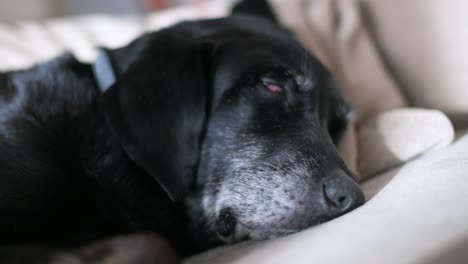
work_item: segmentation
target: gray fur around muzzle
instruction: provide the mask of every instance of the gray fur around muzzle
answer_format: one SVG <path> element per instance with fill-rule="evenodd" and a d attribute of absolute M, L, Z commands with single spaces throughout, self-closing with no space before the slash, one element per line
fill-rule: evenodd
<path fill-rule="evenodd" d="M 336 152 L 332 142 L 320 140 L 315 141 L 293 138 L 288 142 L 283 142 L 272 148 L 266 141 L 250 135 L 251 141 L 244 139 L 242 144 L 238 144 L 225 158 L 227 162 L 218 173 L 224 173 L 222 180 L 211 183 L 218 188 L 212 192 L 206 192 L 202 202 L 207 218 L 212 219 L 210 228 L 218 234 L 219 238 L 225 242 L 232 243 L 248 239 L 257 240 L 271 239 L 293 233 L 329 220 L 344 214 L 363 204 L 364 200 L 363 193 Z"/>

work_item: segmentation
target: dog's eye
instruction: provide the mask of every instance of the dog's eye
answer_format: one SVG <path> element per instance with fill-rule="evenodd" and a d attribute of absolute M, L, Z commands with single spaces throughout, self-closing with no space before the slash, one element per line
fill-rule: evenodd
<path fill-rule="evenodd" d="M 283 92 L 283 88 L 280 86 L 275 84 L 271 84 L 265 83 L 264 85 L 267 90 L 273 93 L 279 93 Z"/>
<path fill-rule="evenodd" d="M 277 76 L 271 73 L 269 73 L 260 77 L 260 81 L 259 83 L 262 87 L 265 90 L 270 93 L 276 93 L 276 94 L 285 92 L 287 87 L 284 85 L 287 85 L 287 80 L 285 76 L 281 76 L 281 75 Z"/>

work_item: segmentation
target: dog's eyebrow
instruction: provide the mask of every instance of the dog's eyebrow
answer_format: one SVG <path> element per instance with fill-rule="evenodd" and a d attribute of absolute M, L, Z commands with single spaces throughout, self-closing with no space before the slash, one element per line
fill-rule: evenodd
<path fill-rule="evenodd" d="M 317 82 L 315 76 L 309 77 L 304 76 L 299 74 L 296 74 L 294 79 L 298 86 L 300 90 L 305 91 L 303 92 L 308 92 L 312 91 L 315 87 Z"/>

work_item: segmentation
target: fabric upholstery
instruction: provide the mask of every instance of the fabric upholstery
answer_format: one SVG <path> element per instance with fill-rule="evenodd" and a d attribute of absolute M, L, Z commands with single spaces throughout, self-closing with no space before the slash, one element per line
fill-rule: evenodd
<path fill-rule="evenodd" d="M 362 0 L 361 7 L 373 36 L 381 51 L 383 59 L 394 76 L 403 92 L 414 106 L 439 109 L 450 115 L 458 127 L 468 127 L 468 71 L 468 32 L 466 28 L 468 17 L 465 12 L 468 8 L 468 2 L 464 0 L 414 0 L 410 1 L 400 0 L 384 1 Z"/>
<path fill-rule="evenodd" d="M 401 108 L 380 113 L 360 127 L 358 143 L 358 169 L 361 180 L 378 174 L 386 170 L 399 166 L 403 163 L 419 156 L 450 145 L 454 139 L 454 129 L 449 119 L 441 112 L 437 110 L 428 110 L 413 108 Z"/>

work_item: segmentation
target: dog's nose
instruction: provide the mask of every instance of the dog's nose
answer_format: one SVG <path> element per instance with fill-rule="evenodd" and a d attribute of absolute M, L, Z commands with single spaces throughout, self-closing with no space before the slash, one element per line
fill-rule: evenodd
<path fill-rule="evenodd" d="M 353 180 L 351 176 L 341 169 L 334 169 L 324 178 L 323 185 L 323 193 L 324 199 L 329 210 L 331 214 L 337 216 L 343 214 L 352 210 L 358 207 L 364 203 L 364 196 L 362 192 L 357 183 Z"/>

